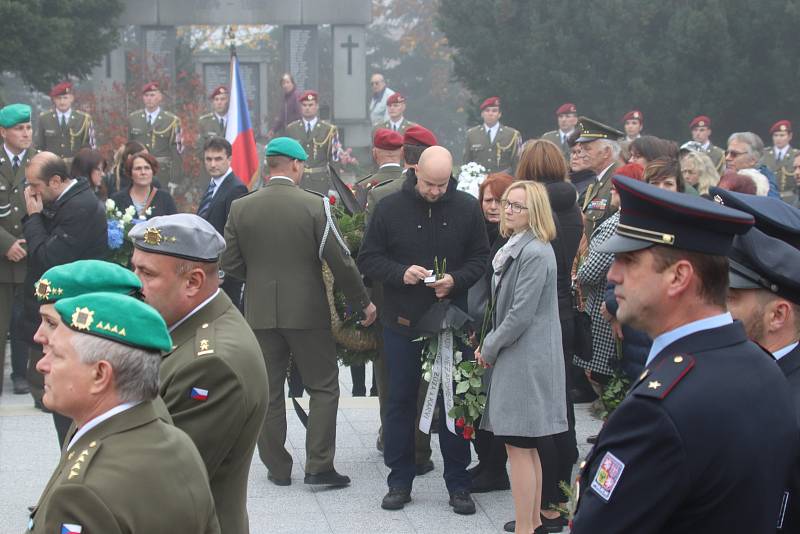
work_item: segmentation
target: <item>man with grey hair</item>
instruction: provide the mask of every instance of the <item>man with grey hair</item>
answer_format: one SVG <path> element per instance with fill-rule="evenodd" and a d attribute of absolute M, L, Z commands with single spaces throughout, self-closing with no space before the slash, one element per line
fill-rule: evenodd
<path fill-rule="evenodd" d="M 379 125 L 383 122 L 389 120 L 387 104 L 387 99 L 395 93 L 392 89 L 388 88 L 383 75 L 379 73 L 372 74 L 371 81 L 372 97 L 369 104 L 370 119 L 374 127 Z"/>
<path fill-rule="evenodd" d="M 165 322 L 154 309 L 134 298 L 116 293 L 88 293 L 58 301 L 54 306 L 60 322 L 53 332 L 36 369 L 45 376 L 44 405 L 75 420 L 76 429 L 68 438 L 61 460 L 29 518 L 27 532 L 38 534 L 57 532 L 86 533 L 161 532 L 172 531 L 178 523 L 183 532 L 220 533 L 212 495 L 202 460 L 189 436 L 159 419 L 152 404 L 158 393 L 158 370 L 162 352 L 170 349 L 171 341 Z"/>
<path fill-rule="evenodd" d="M 769 191 L 768 196 L 778 198 L 780 198 L 778 191 L 776 178 L 773 172 L 768 169 L 763 163 L 764 145 L 760 137 L 756 134 L 752 132 L 735 132 L 729 136 L 725 153 L 725 163 L 727 171 L 733 171 L 737 172 L 741 170 L 751 168 L 756 170 L 765 176 L 769 181 Z"/>
<path fill-rule="evenodd" d="M 153 218 L 134 227 L 129 234 L 135 248 L 131 262 L 142 283 L 143 298 L 159 312 L 168 325 L 174 342 L 163 359 L 160 370 L 160 393 L 175 424 L 193 439 L 206 465 L 222 531 L 227 534 L 243 534 L 249 531 L 246 505 L 248 476 L 254 450 L 267 410 L 268 379 L 263 357 L 255 336 L 240 312 L 220 286 L 218 261 L 226 242 L 208 221 L 194 214 L 176 214 Z"/>
<path fill-rule="evenodd" d="M 620 131 L 594 120 L 584 117 L 579 117 L 577 127 L 576 138 L 570 142 L 577 145 L 579 157 L 587 157 L 590 168 L 597 174 L 596 181 L 588 186 L 583 198 L 579 200 L 581 208 L 584 214 L 584 229 L 587 239 L 591 237 L 592 232 L 607 218 L 614 213 L 610 200 L 611 192 L 611 179 L 617 166 L 620 149 L 618 140 L 625 135 Z"/>

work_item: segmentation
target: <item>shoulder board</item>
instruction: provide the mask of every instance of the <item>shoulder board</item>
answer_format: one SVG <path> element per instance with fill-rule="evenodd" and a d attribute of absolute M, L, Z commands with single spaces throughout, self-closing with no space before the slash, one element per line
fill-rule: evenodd
<path fill-rule="evenodd" d="M 39 114 L 39 119 L 45 118 L 46 116 L 50 116 L 55 117 L 55 112 L 51 110 L 46 110 L 48 111 L 44 111 Z"/>
<path fill-rule="evenodd" d="M 84 111 L 80 110 L 74 110 L 74 114 L 75 112 L 77 116 L 90 117 L 90 114 Z"/>
<path fill-rule="evenodd" d="M 195 351 L 197 357 L 201 357 L 211 355 L 215 353 L 214 346 L 215 348 L 215 329 L 208 323 L 204 323 L 196 330 L 195 341 Z"/>
<path fill-rule="evenodd" d="M 373 186 L 371 189 L 375 189 L 385 185 L 388 184 L 395 182 L 398 179 L 387 179 Z"/>
<path fill-rule="evenodd" d="M 169 111 L 163 110 L 160 113 L 167 117 L 175 119 L 176 117 L 177 119 L 177 115 Z"/>
<path fill-rule="evenodd" d="M 556 135 L 557 133 L 556 129 L 551 131 L 548 131 L 543 134 L 542 133 L 542 137 L 550 135 Z"/>
<path fill-rule="evenodd" d="M 364 182 L 369 180 L 375 173 L 373 172 L 361 178 L 356 181 L 356 184 L 360 184 Z"/>
<path fill-rule="evenodd" d="M 648 397 L 658 399 L 664 399 L 687 374 L 692 370 L 695 365 L 695 358 L 689 355 L 684 354 L 682 355 L 676 355 L 665 358 L 653 369 L 645 369 L 632 389 L 634 395 L 642 397 Z"/>
<path fill-rule="evenodd" d="M 303 190 L 307 192 L 318 196 L 324 198 L 326 198 L 326 195 L 323 194 L 309 189 L 302 188 Z"/>
<path fill-rule="evenodd" d="M 322 120 L 321 120 L 317 123 L 324 126 L 326 126 L 330 129 L 336 129 L 336 126 L 333 124 L 329 122 Z"/>
<path fill-rule="evenodd" d="M 477 131 L 483 127 L 480 125 L 478 125 L 468 129 L 467 132 L 468 133 L 470 133 L 474 131 Z"/>
<path fill-rule="evenodd" d="M 101 441 L 92 441 L 84 449 L 73 449 L 68 453 L 64 471 L 67 481 L 79 483 L 84 479 L 90 463 L 93 458 L 102 445 Z"/>
<path fill-rule="evenodd" d="M 201 115 L 198 120 L 203 120 L 212 117 L 213 113 L 206 113 L 208 114 Z"/>
<path fill-rule="evenodd" d="M 301 122 L 301 120 L 295 120 L 288 124 L 286 128 L 288 129 L 288 128 L 296 126 L 299 126 Z"/>
<path fill-rule="evenodd" d="M 129 117 L 140 116 L 144 119 L 145 115 L 144 109 L 140 109 L 135 111 L 134 111 L 129 114 Z"/>
<path fill-rule="evenodd" d="M 409 127 L 418 125 L 418 123 L 411 121 L 406 121 L 406 127 Z"/>

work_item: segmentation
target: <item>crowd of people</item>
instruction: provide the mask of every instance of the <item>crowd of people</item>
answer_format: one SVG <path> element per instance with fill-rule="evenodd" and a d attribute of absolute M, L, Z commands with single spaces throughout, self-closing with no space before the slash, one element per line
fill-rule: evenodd
<path fill-rule="evenodd" d="M 800 397 L 800 208 L 800 154 L 790 146 L 792 125 L 784 119 L 772 126 L 773 148 L 751 131 L 731 134 L 725 151 L 711 144 L 711 118 L 702 115 L 690 121 L 691 140 L 681 144 L 642 133 L 644 115 L 636 109 L 623 116 L 623 131 L 580 115 L 572 102 L 556 109 L 558 128 L 530 141 L 503 123 L 500 98 L 487 98 L 480 106 L 483 123 L 467 131 L 463 161 L 479 163 L 486 172 L 476 198 L 459 188 L 454 158 L 429 129 L 405 119 L 406 99 L 375 74 L 371 109 L 375 171 L 343 189 L 330 165 L 341 155 L 336 126 L 318 117 L 318 93 L 298 90 L 289 74 L 280 80 L 286 96 L 263 159 L 268 176 L 250 189 L 230 169 L 234 150 L 224 137 L 228 89 L 215 88 L 200 151 L 208 186 L 194 213 L 180 213 L 164 182 L 174 181 L 181 141 L 179 118 L 160 109 L 160 89 L 152 82 L 142 88 L 145 109 L 131 113 L 130 136 L 109 165 L 93 147 L 91 116 L 73 109 L 70 83 L 52 88 L 54 108 L 33 125 L 30 106 L 15 103 L 1 108 L 0 237 L 6 252 L 0 260 L 0 335 L 10 331 L 14 393 L 31 393 L 37 407 L 52 413 L 63 457 L 30 517 L 28 531 L 105 532 L 162 531 L 177 520 L 199 532 L 248 532 L 247 481 L 255 447 L 272 484 L 292 485 L 293 457 L 286 449 L 286 381 L 292 397 L 308 392 L 304 484 L 346 488 L 352 481 L 335 467 L 339 367 L 323 271 L 329 272 L 360 325 L 379 334 L 373 381 L 381 408 L 376 444 L 389 471 L 382 509 L 399 511 L 411 503 L 414 480 L 434 469 L 425 406 L 434 402 L 448 503 L 456 514 L 475 514 L 474 493 L 510 490 L 516 516 L 503 528 L 518 533 L 572 532 L 790 532 L 800 521 L 799 401 Z M 469 317 L 459 352 L 482 368 L 483 408 L 473 431 L 447 413 L 447 394 L 429 398 L 421 363 L 431 312 L 444 302 Z M 127 235 L 134 249 L 126 266 L 109 263 L 105 200 L 122 210 L 132 206 L 138 222 Z M 574 404 L 592 402 L 604 424 L 572 490 L 573 470 L 578 460 Z M 366 211 L 363 242 L 353 251 L 341 233 L 331 204 L 339 202 Z M 354 373 L 354 389 L 366 394 L 364 369 Z"/>

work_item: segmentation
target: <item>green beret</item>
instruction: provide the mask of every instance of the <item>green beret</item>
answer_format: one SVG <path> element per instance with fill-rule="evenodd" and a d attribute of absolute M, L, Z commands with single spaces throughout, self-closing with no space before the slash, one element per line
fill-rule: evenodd
<path fill-rule="evenodd" d="M 157 216 L 133 226 L 128 235 L 135 247 L 144 251 L 172 256 L 192 261 L 209 262 L 216 262 L 225 248 L 225 240 L 208 221 L 194 214 L 183 213 L 164 216 Z"/>
<path fill-rule="evenodd" d="M 84 294 L 69 298 L 64 298 L 55 303 L 55 307 L 65 325 L 78 332 L 97 336 L 134 347 L 152 351 L 171 351 L 172 343 L 166 324 L 160 314 L 149 305 L 132 297 L 110 292 L 97 292 Z"/>
<path fill-rule="evenodd" d="M 21 104 L 11 104 L 0 109 L 0 127 L 9 128 L 21 123 L 31 122 L 31 108 L 29 105 Z"/>
<path fill-rule="evenodd" d="M 34 286 L 34 294 L 40 303 L 52 303 L 64 298 L 71 298 L 85 293 L 102 292 L 109 292 L 127 295 L 132 295 L 141 290 L 141 282 L 133 272 L 114 263 L 98 260 L 80 260 L 74 262 L 53 267 L 46 271 Z"/>
<path fill-rule="evenodd" d="M 284 156 L 302 161 L 306 161 L 308 156 L 300 143 L 294 139 L 286 137 L 279 137 L 271 140 L 266 147 L 265 152 L 265 156 Z"/>

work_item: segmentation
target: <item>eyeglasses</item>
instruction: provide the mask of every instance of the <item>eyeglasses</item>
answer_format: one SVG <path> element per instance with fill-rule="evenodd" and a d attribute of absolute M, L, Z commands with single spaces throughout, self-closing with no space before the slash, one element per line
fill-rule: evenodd
<path fill-rule="evenodd" d="M 504 210 L 507 210 L 510 206 L 512 213 L 517 214 L 521 213 L 521 211 L 526 210 L 526 212 L 528 208 L 517 203 L 513 203 L 506 201 L 502 201 L 502 206 Z"/>

